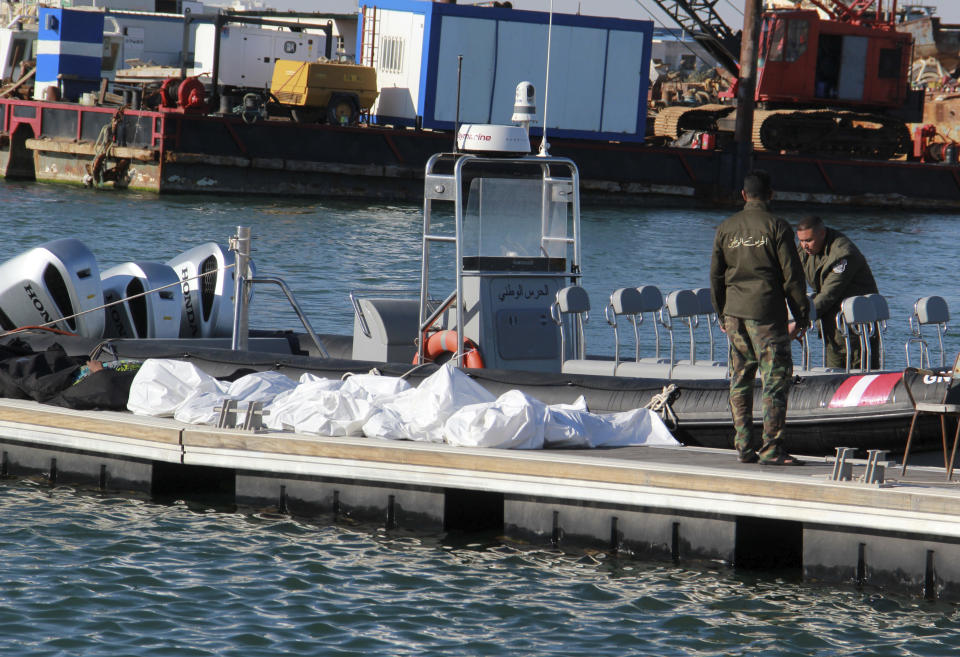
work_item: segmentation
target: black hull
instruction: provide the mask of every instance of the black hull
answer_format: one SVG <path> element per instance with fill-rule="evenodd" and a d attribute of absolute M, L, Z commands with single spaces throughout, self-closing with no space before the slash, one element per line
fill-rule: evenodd
<path fill-rule="evenodd" d="M 728 382 L 724 380 L 665 380 L 485 369 L 464 370 L 475 380 L 496 396 L 516 388 L 545 403 L 571 403 L 583 394 L 591 412 L 619 412 L 647 406 L 668 384 L 676 384 L 679 393 L 671 405 L 679 421 L 674 436 L 685 445 L 733 449 L 733 432 L 728 403 Z M 792 452 L 810 455 L 833 455 L 838 446 L 858 449 L 862 457 L 870 449 L 887 450 L 893 454 L 904 452 L 913 410 L 899 371 L 875 373 L 881 391 L 872 397 L 843 401 L 843 394 L 862 374 L 820 374 L 808 377 L 795 377 L 788 403 L 786 446 Z M 433 363 L 415 367 L 409 364 L 350 360 L 351 338 L 344 336 L 322 336 L 331 358 L 193 346 L 178 340 L 116 340 L 109 343 L 118 357 L 131 359 L 164 358 L 187 360 L 214 377 L 233 379 L 255 371 L 276 370 L 296 380 L 303 372 L 326 378 L 340 378 L 347 373 L 366 373 L 373 369 L 390 376 L 404 376 L 414 386 L 438 369 Z M 97 349 L 99 341 L 66 336 L 19 334 L 38 352 L 57 342 L 72 356 L 94 355 L 106 359 Z M 920 418 L 911 451 L 940 450 L 942 443 L 937 418 L 925 414 Z M 924 377 L 908 373 L 909 381 L 919 401 L 939 402 L 945 393 L 948 377 Z M 292 353 L 304 354 L 302 337 L 291 333 L 276 333 L 287 340 Z M 758 383 L 754 401 L 755 416 L 760 417 L 760 391 Z"/>
<path fill-rule="evenodd" d="M 680 392 L 671 405 L 680 421 L 674 434 L 683 444 L 715 448 L 733 448 L 733 434 L 728 402 L 728 383 L 724 380 L 675 381 L 482 369 L 466 370 L 475 380 L 496 395 L 517 388 L 546 403 L 570 403 L 582 394 L 592 412 L 618 412 L 646 406 L 672 382 Z M 886 392 L 862 405 L 837 405 L 837 398 L 857 374 L 824 374 L 796 378 L 789 394 L 786 447 L 793 452 L 811 455 L 833 455 L 837 447 L 853 447 L 863 453 L 873 448 L 902 454 L 914 411 L 898 371 L 879 373 L 880 384 L 886 381 Z M 381 363 L 357 361 L 342 357 L 327 359 L 306 356 L 282 355 L 197 348 L 188 349 L 142 341 L 115 342 L 119 356 L 131 358 L 162 357 L 187 359 L 213 376 L 235 378 L 251 371 L 276 370 L 296 379 L 304 372 L 327 378 L 341 378 L 346 372 L 363 373 L 375 368 L 384 375 L 405 376 L 414 386 L 437 369 L 432 363 L 415 369 L 407 363 Z M 933 416 L 921 416 L 912 450 L 941 449 L 939 424 Z M 910 382 L 919 400 L 938 401 L 945 395 L 946 377 L 925 382 L 914 374 Z M 348 339 L 330 349 L 335 357 L 347 353 Z M 754 407 L 759 418 L 760 390 L 757 386 Z"/>
<path fill-rule="evenodd" d="M 125 159 L 133 173 L 124 184 L 137 190 L 164 193 L 299 195 L 338 198 L 422 201 L 424 165 L 431 155 L 452 148 L 452 135 L 443 132 L 372 126 L 343 127 L 275 120 L 246 123 L 240 118 L 183 113 L 128 110 L 125 114 L 127 144 L 114 150 L 108 168 Z M 552 155 L 572 158 L 580 167 L 581 194 L 595 202 L 632 204 L 649 195 L 673 197 L 685 203 L 740 205 L 732 153 L 716 150 L 659 147 L 643 144 L 574 139 L 551 139 Z M 800 156 L 761 151 L 754 153 L 754 165 L 769 171 L 777 182 L 778 200 L 811 203 L 960 210 L 960 178 L 954 165 L 896 161 L 871 161 Z M 112 108 L 0 98 L 0 176 L 81 185 L 96 154 L 95 142 L 100 131 L 114 117 Z"/>

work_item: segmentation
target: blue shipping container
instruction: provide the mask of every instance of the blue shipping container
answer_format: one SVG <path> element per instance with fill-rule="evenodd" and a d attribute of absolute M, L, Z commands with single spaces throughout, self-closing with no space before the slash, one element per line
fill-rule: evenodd
<path fill-rule="evenodd" d="M 531 127 L 531 134 L 540 134 L 545 104 L 547 108 L 548 136 L 642 142 L 645 130 L 653 22 L 554 13 L 550 50 L 549 100 L 545 103 L 549 15 L 545 13 L 408 0 L 382 0 L 374 6 L 367 5 L 358 29 L 358 42 L 373 39 L 373 49 L 367 44 L 358 48 L 378 70 L 379 98 L 371 113 L 373 122 L 452 130 L 456 120 L 458 56 L 462 55 L 460 123 L 510 123 L 517 83 L 531 81 L 537 89 L 538 123 Z"/>

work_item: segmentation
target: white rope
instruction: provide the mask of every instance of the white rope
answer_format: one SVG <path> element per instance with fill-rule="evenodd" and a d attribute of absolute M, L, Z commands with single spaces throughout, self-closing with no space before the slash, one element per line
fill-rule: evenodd
<path fill-rule="evenodd" d="M 672 431 L 676 429 L 678 425 L 678 419 L 676 414 L 671 405 L 673 400 L 679 392 L 676 384 L 670 384 L 663 387 L 662 392 L 654 395 L 649 402 L 644 408 L 648 409 L 660 415 L 666 426 Z"/>

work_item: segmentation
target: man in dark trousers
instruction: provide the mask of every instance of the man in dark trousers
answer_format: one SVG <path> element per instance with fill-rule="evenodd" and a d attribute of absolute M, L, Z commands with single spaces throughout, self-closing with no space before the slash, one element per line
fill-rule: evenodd
<path fill-rule="evenodd" d="M 789 225 L 769 212 L 768 207 L 772 192 L 769 176 L 760 170 L 746 175 L 743 185 L 744 209 L 726 220 L 718 227 L 713 248 L 711 267 L 711 288 L 713 303 L 723 329 L 729 337 L 730 403 L 735 431 L 735 443 L 740 462 L 776 465 L 802 465 L 802 461 L 788 454 L 783 445 L 788 393 L 792 370 L 791 340 L 803 333 L 809 322 L 809 304 L 805 294 L 804 274 Z M 753 432 L 753 401 L 755 377 L 759 368 L 762 384 L 763 432 L 761 442 L 756 441 Z M 794 327 L 788 330 L 787 305 L 796 321 Z"/>
<path fill-rule="evenodd" d="M 878 289 L 870 268 L 865 258 L 851 240 L 838 231 L 825 226 L 821 218 L 817 216 L 810 216 L 800 221 L 796 226 L 799 254 L 807 282 L 815 295 L 813 300 L 817 317 L 821 319 L 827 368 L 846 368 L 847 353 L 844 339 L 837 329 L 835 316 L 840 312 L 843 299 L 851 296 L 877 293 Z M 851 368 L 860 368 L 861 352 L 859 338 L 851 340 L 850 363 Z M 879 368 L 879 337 L 875 334 L 871 338 L 871 369 Z"/>

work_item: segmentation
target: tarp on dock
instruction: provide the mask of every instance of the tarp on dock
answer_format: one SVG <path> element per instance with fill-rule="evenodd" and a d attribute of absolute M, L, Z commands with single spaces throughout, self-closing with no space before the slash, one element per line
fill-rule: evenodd
<path fill-rule="evenodd" d="M 216 380 L 191 363 L 165 359 L 147 359 L 131 385 L 128 408 L 136 414 L 169 417 L 191 424 L 215 424 L 221 407 L 226 400 L 237 400 L 240 413 L 248 401 L 264 402 L 265 424 L 269 429 L 327 436 L 365 436 L 373 438 L 434 442 L 463 446 L 523 449 L 678 444 L 658 416 L 645 408 L 607 415 L 590 413 L 582 396 L 573 404 L 548 405 L 516 389 L 496 397 L 453 365 L 445 365 L 413 388 L 402 378 L 360 373 L 338 380 L 304 374 L 298 383 L 276 372 L 254 372 L 229 383 Z"/>

